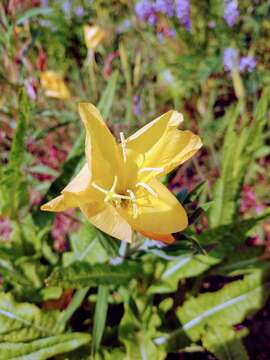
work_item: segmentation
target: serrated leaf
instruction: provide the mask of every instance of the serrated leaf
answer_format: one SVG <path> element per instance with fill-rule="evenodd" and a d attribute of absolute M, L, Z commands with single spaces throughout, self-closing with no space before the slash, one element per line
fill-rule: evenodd
<path fill-rule="evenodd" d="M 27 184 L 25 180 L 25 175 L 22 171 L 22 166 L 25 156 L 25 147 L 26 135 L 28 124 L 30 107 L 28 99 L 24 91 L 21 91 L 19 101 L 19 114 L 16 128 L 13 136 L 11 149 L 9 153 L 9 157 L 8 164 L 3 168 L 0 181 L 0 214 L 7 215 L 11 218 L 14 218 L 19 209 L 27 203 L 28 197 Z"/>
<path fill-rule="evenodd" d="M 76 349 L 84 345 L 89 343 L 91 338 L 89 334 L 77 333 L 72 333 L 68 334 L 53 336 L 25 343 L 0 343 L 0 359 L 5 360 L 45 360 L 50 358 L 56 355 L 68 352 Z"/>
<path fill-rule="evenodd" d="M 160 325 L 160 319 L 156 313 L 155 315 L 152 311 L 153 308 L 148 308 L 148 312 L 145 311 L 146 315 L 141 318 L 140 314 L 136 311 L 132 307 L 125 303 L 125 312 L 120 324 L 119 331 L 120 340 L 121 340 L 125 347 L 126 353 L 124 360 L 137 360 L 148 359 L 163 360 L 165 357 L 164 350 L 160 347 L 159 347 L 154 343 L 153 339 L 157 332 L 156 328 Z"/>
<path fill-rule="evenodd" d="M 63 262 L 64 266 L 67 266 L 74 262 L 79 261 L 88 262 L 89 264 L 100 263 L 104 262 L 108 260 L 108 256 L 106 252 L 100 243 L 97 232 L 96 228 L 87 221 L 82 226 L 78 232 L 71 234 L 70 239 L 71 251 L 63 253 Z"/>
<path fill-rule="evenodd" d="M 208 328 L 204 335 L 202 339 L 203 346 L 217 357 L 218 360 L 248 360 L 249 357 L 245 348 L 240 338 L 238 338 L 236 333 L 233 329 L 221 326 L 213 328 Z"/>
<path fill-rule="evenodd" d="M 234 281 L 218 291 L 199 295 L 197 298 L 193 297 L 187 300 L 177 311 L 177 315 L 182 324 L 182 328 L 194 342 L 199 340 L 206 330 L 208 326 L 214 327 L 223 325 L 230 326 L 237 324 L 243 321 L 247 315 L 254 312 L 262 307 L 270 291 L 270 282 L 265 277 L 266 274 L 261 270 L 257 270 L 253 274 L 245 276 L 243 280 Z M 270 272 L 267 269 L 266 273 Z"/>
<path fill-rule="evenodd" d="M 201 255 L 188 255 L 182 257 L 182 259 L 167 262 L 163 272 L 159 275 L 157 280 L 148 288 L 148 293 L 152 294 L 157 293 L 168 293 L 173 292 L 177 290 L 178 284 L 181 279 L 194 277 L 199 275 L 207 270 L 212 266 L 218 263 L 220 261 L 209 256 Z"/>
<path fill-rule="evenodd" d="M 61 333 L 63 330 L 62 325 L 57 325 L 57 321 L 60 313 L 56 311 L 48 311 L 42 310 L 33 304 L 16 302 L 11 294 L 7 293 L 0 293 L 0 341 L 19 342 L 24 341 L 28 341 Z"/>
<path fill-rule="evenodd" d="M 239 202 L 241 187 L 248 169 L 256 157 L 256 153 L 260 148 L 264 146 L 264 128 L 267 122 L 267 111 L 270 95 L 270 91 L 267 86 L 264 90 L 255 110 L 253 122 L 248 126 L 244 123 L 238 132 L 236 130 L 236 123 L 241 111 L 241 104 L 239 103 L 237 107 L 228 113 L 231 118 L 227 130 L 224 141 L 222 159 L 221 161 L 222 165 L 220 177 L 216 182 L 213 189 L 213 198 L 214 202 L 210 212 L 210 221 L 211 227 L 215 227 L 219 225 L 227 224 L 233 221 L 237 215 L 239 206 Z"/>
<path fill-rule="evenodd" d="M 98 264 L 93 265 L 83 262 L 77 262 L 67 267 L 55 269 L 47 280 L 47 285 L 52 286 L 61 286 L 67 288 L 80 288 L 89 286 L 110 285 L 118 285 L 127 284 L 133 277 L 137 276 L 140 270 L 140 264 L 126 261 L 120 265 Z"/>

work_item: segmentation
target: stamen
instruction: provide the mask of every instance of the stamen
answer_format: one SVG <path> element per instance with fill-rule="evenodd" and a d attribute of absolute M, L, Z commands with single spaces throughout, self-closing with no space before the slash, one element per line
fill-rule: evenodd
<path fill-rule="evenodd" d="M 107 195 L 108 193 L 109 192 L 95 183 L 93 181 L 91 185 L 96 189 Z"/>
<path fill-rule="evenodd" d="M 136 218 L 137 218 L 139 211 L 137 203 L 136 198 L 133 191 L 128 189 L 127 190 L 127 191 L 130 195 L 130 199 L 132 203 L 133 211 L 133 217 Z"/>
<path fill-rule="evenodd" d="M 157 168 L 153 167 L 144 167 L 146 168 L 142 168 L 138 171 L 141 172 L 146 172 L 155 171 L 160 173 L 164 172 L 164 168 L 162 167 Z"/>
<path fill-rule="evenodd" d="M 157 194 L 149 185 L 143 182 L 139 182 L 136 184 L 136 188 L 137 187 L 141 186 L 142 187 L 146 190 L 152 195 L 157 198 L 158 195 Z"/>
<path fill-rule="evenodd" d="M 127 200 L 131 200 L 131 198 L 132 197 L 123 195 L 115 194 L 114 193 L 114 197 L 117 198 Z"/>
<path fill-rule="evenodd" d="M 122 132 L 120 132 L 120 137 L 122 149 L 123 157 L 125 163 L 127 158 L 126 149 L 126 141 L 124 135 L 124 133 Z"/>

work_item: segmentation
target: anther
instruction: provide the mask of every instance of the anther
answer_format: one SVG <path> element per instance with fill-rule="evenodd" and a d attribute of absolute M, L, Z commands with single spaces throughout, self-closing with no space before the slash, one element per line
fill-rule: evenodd
<path fill-rule="evenodd" d="M 153 171 L 161 173 L 164 172 L 164 168 L 162 167 L 144 167 L 146 168 L 142 168 L 138 171 L 141 172 L 149 172 Z"/>
<path fill-rule="evenodd" d="M 136 188 L 137 187 L 141 186 L 142 187 L 146 190 L 152 195 L 157 198 L 158 195 L 157 194 L 149 185 L 143 182 L 139 182 L 136 184 Z"/>
<path fill-rule="evenodd" d="M 132 202 L 133 213 L 133 217 L 136 218 L 137 218 L 139 211 L 137 203 L 136 198 L 133 191 L 129 189 L 127 189 L 128 194 L 129 192 L 131 202 Z"/>
<path fill-rule="evenodd" d="M 125 163 L 127 158 L 126 149 L 126 141 L 124 135 L 124 133 L 122 132 L 120 132 L 120 136 L 122 151 L 124 161 Z"/>

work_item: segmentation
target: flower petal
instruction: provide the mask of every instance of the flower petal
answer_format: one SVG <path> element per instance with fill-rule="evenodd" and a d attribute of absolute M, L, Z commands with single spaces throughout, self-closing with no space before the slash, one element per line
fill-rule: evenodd
<path fill-rule="evenodd" d="M 123 161 L 120 155 L 119 148 L 116 141 L 103 120 L 100 113 L 96 107 L 89 103 L 79 103 L 79 113 L 86 129 L 86 154 L 88 165 L 91 170 L 93 179 L 101 186 L 108 188 L 113 180 L 114 176 L 119 176 Z"/>
<path fill-rule="evenodd" d="M 190 131 L 183 131 L 171 128 L 169 128 L 163 135 L 161 139 L 150 149 L 146 155 L 145 160 L 143 167 L 160 167 L 164 169 L 163 173 L 159 174 L 159 176 L 163 176 L 171 171 L 178 166 L 182 164 L 194 155 L 200 148 L 202 144 L 200 137 L 194 134 Z"/>
<path fill-rule="evenodd" d="M 171 244 L 175 242 L 175 238 L 170 234 L 157 234 L 149 232 L 146 232 L 141 230 L 140 233 L 144 236 L 150 239 L 159 241 L 163 242 L 167 244 Z"/>
<path fill-rule="evenodd" d="M 41 207 L 42 210 L 51 211 L 63 211 L 70 208 L 77 207 L 79 203 L 83 203 L 91 201 L 95 201 L 101 198 L 101 194 L 94 189 L 90 186 L 91 182 L 91 174 L 88 167 L 88 164 L 85 164 L 80 171 L 63 190 L 61 195 Z"/>
<path fill-rule="evenodd" d="M 92 224 L 102 231 L 110 235 L 111 236 L 123 241 L 130 242 L 132 241 L 132 230 L 130 226 L 126 220 L 122 217 L 112 205 L 103 203 L 97 204 L 81 204 L 80 206 L 81 210 L 89 220 Z"/>
<path fill-rule="evenodd" d="M 55 212 L 59 212 L 64 211 L 73 207 L 77 207 L 76 203 L 72 202 L 72 199 L 70 199 L 63 195 L 61 195 L 57 197 L 46 203 L 41 206 L 41 210 L 46 211 Z"/>
<path fill-rule="evenodd" d="M 160 139 L 164 132 L 169 128 L 175 129 L 183 122 L 183 118 L 182 114 L 176 111 L 171 110 L 162 115 L 143 127 L 127 139 L 127 147 L 139 153 L 145 153 L 149 151 Z"/>
<path fill-rule="evenodd" d="M 135 194 L 139 213 L 134 219 L 131 205 L 125 209 L 121 209 L 120 212 L 134 228 L 140 232 L 158 234 L 169 234 L 179 232 L 188 226 L 188 219 L 185 210 L 173 194 L 163 185 L 157 179 L 152 179 L 148 184 L 157 195 L 157 198 L 144 189 L 140 188 Z"/>

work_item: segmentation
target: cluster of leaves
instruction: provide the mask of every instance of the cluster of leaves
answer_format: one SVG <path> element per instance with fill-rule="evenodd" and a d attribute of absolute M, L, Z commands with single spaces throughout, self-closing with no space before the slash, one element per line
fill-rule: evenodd
<path fill-rule="evenodd" d="M 220 2 L 211 5 L 210 13 L 204 6 L 192 8 L 193 13 L 202 11 L 194 30 L 198 37 L 179 31 L 184 53 L 176 45 L 178 40 L 168 40 L 168 47 L 161 46 L 151 30 L 142 30 L 143 24 L 137 24 L 129 4 L 120 3 L 103 12 L 101 1 L 89 8 L 89 15 L 99 17 L 100 23 L 107 24 L 110 17 L 115 19 L 115 26 L 120 26 L 125 13 L 129 11 L 132 27 L 113 39 L 111 51 L 120 51 L 115 64 L 117 70 L 107 79 L 100 75 L 96 93 L 102 93 L 98 106 L 104 118 L 112 122 L 111 112 L 124 117 L 126 126 L 138 127 L 132 120 L 133 96 L 139 94 L 143 100 L 142 110 L 147 114 L 146 119 L 157 113 L 157 104 L 162 102 L 162 109 L 173 104 L 178 108 L 182 104 L 188 115 L 189 103 L 199 121 L 201 133 L 207 148 L 214 150 L 210 161 L 210 169 L 216 162 L 221 164 L 219 177 L 212 180 L 213 186 L 204 181 L 191 192 L 182 191 L 176 195 L 187 209 L 192 226 L 182 234 L 178 234 L 176 244 L 159 248 L 158 244 L 138 236 L 133 245 L 124 245 L 95 229 L 78 214 L 81 225 L 79 230 L 69 235 L 69 247 L 62 255 L 53 250 L 51 232 L 54 216 L 29 205 L 29 187 L 36 185 L 28 170 L 32 166 L 26 142 L 30 135 L 36 140 L 42 139 L 57 126 L 73 125 L 73 139 L 79 134 L 74 105 L 41 99 L 37 102 L 30 101 L 22 90 L 19 97 L 10 97 L 1 110 L 4 124 L 16 114 L 16 124 L 7 158 L 0 159 L 0 215 L 10 220 L 12 230 L 9 241 L 0 241 L 0 273 L 2 280 L 0 291 L 0 359 L 98 359 L 165 359 L 167 354 L 208 351 L 221 360 L 250 358 L 244 345 L 248 330 L 242 323 L 263 307 L 269 295 L 269 266 L 262 247 L 249 247 L 246 240 L 270 215 L 270 210 L 266 208 L 260 215 L 246 218 L 240 217 L 239 206 L 242 185 L 245 179 L 261 171 L 256 159 L 269 154 L 268 108 L 270 92 L 262 59 L 262 69 L 245 80 L 247 94 L 226 108 L 220 102 L 224 89 L 231 86 L 230 81 L 212 78 L 222 67 L 218 46 L 229 46 L 231 34 L 216 27 L 214 37 L 209 36 L 207 26 L 210 16 L 218 16 L 220 22 Z M 91 95 L 91 101 L 96 100 L 86 79 L 87 68 L 81 64 L 86 52 L 81 46 L 74 56 L 74 42 L 82 43 L 81 24 L 89 20 L 83 18 L 75 20 L 61 15 L 61 6 L 55 2 L 51 8 L 35 8 L 19 14 L 13 22 L 3 15 L 1 23 L 8 30 L 0 33 L 0 45 L 6 64 L 15 54 L 13 30 L 35 18 L 29 32 L 31 39 L 27 51 L 33 59 L 41 43 L 49 55 L 52 68 L 62 63 L 64 72 L 82 66 L 78 72 L 72 71 L 69 76 L 81 100 Z M 45 202 L 57 195 L 79 169 L 84 160 L 84 133 L 81 132 L 60 170 L 55 171 L 45 166 L 33 169 L 39 173 L 51 172 L 56 178 L 50 183 L 38 185 Z M 234 40 L 240 45 L 253 28 L 254 46 L 266 36 L 267 25 L 258 26 L 265 5 L 261 4 L 256 10 L 256 14 Z M 24 83 L 27 67 L 21 66 L 17 79 L 8 81 L 8 75 L 1 66 L 0 75 L 8 94 L 17 94 Z M 107 48 L 102 47 L 96 55 L 97 68 L 105 57 Z M 174 81 L 164 84 L 163 73 L 169 69 L 173 73 Z M 197 226 L 203 216 L 209 227 L 199 234 Z M 48 29 L 41 23 L 44 19 L 51 22 Z M 222 284 L 216 287 L 216 279 L 222 277 Z M 197 107 L 191 97 L 198 94 Z M 257 92 L 264 87 L 258 102 Z M 215 119 L 220 106 L 222 115 Z"/>

